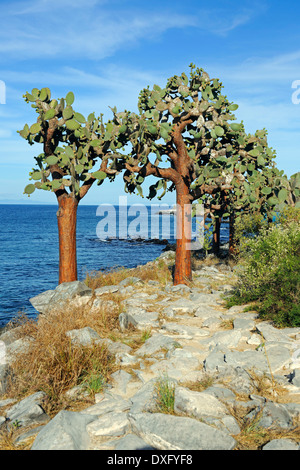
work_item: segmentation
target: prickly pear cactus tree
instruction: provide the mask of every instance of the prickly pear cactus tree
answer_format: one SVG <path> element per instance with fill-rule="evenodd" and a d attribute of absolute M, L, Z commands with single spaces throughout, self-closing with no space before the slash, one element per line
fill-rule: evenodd
<path fill-rule="evenodd" d="M 77 208 L 79 203 L 95 182 L 101 185 L 106 178 L 113 179 L 118 171 L 118 148 L 123 147 L 117 137 L 120 125 L 114 120 L 104 124 L 101 115 L 98 119 L 93 112 L 86 118 L 80 113 L 76 112 L 73 107 L 74 95 L 71 91 L 63 98 L 58 100 L 52 99 L 49 88 L 38 89 L 34 88 L 31 93 L 27 92 L 24 96 L 26 102 L 31 104 L 37 114 L 37 121 L 31 125 L 25 124 L 23 129 L 17 132 L 31 145 L 38 143 L 42 144 L 42 152 L 35 158 L 36 164 L 30 173 L 30 183 L 24 188 L 24 193 L 30 195 L 36 190 L 52 191 L 58 200 L 58 210 L 57 215 L 59 239 L 59 283 L 77 280 L 76 239 L 76 228 Z"/>
<path fill-rule="evenodd" d="M 219 191 L 211 195 L 203 195 L 200 199 L 216 221 L 214 235 L 216 251 L 219 247 L 219 238 L 220 222 L 222 218 L 229 218 L 230 228 L 229 250 L 232 254 L 234 250 L 234 220 L 248 213 L 259 213 L 271 221 L 279 207 L 290 203 L 291 195 L 289 183 L 284 173 L 276 168 L 275 160 L 276 154 L 274 150 L 268 146 L 266 129 L 260 130 L 253 135 L 245 133 L 242 123 L 238 132 L 238 136 L 225 146 L 226 150 L 226 157 L 208 163 L 207 167 L 203 169 L 203 174 L 200 178 L 201 183 L 206 180 L 212 165 L 219 165 L 219 177 L 229 185 L 225 191 Z"/>
<path fill-rule="evenodd" d="M 230 144 L 239 137 L 243 125 L 232 122 L 236 119 L 233 113 L 238 107 L 221 94 L 222 85 L 218 79 L 211 79 L 205 71 L 191 64 L 189 78 L 185 73 L 171 77 L 164 88 L 154 84 L 152 91 L 148 88 L 141 91 L 138 104 L 139 114 L 129 113 L 126 119 L 126 135 L 131 145 L 131 151 L 124 160 L 126 169 L 124 176 L 127 191 L 132 192 L 136 190 L 143 196 L 142 184 L 147 176 L 157 177 L 157 182 L 150 186 L 148 198 L 160 197 L 168 190 L 176 190 L 177 214 L 177 243 L 174 278 L 174 285 L 186 283 L 192 278 L 191 263 L 191 253 L 189 247 L 191 236 L 191 205 L 193 200 L 198 199 L 203 195 L 218 193 L 232 187 L 232 180 L 227 182 L 221 171 L 228 165 L 233 168 L 234 152 L 230 150 Z"/>
<path fill-rule="evenodd" d="M 300 208 L 300 172 L 299 172 L 292 175 L 289 180 L 289 184 L 291 195 L 291 205 L 295 205 L 296 208 Z"/>

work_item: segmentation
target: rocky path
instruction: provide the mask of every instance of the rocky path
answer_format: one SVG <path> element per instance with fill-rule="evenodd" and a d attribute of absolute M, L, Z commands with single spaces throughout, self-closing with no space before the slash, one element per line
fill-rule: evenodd
<path fill-rule="evenodd" d="M 260 447 L 264 450 L 295 450 L 300 448 L 300 328 L 275 329 L 270 322 L 259 321 L 255 312 L 244 312 L 244 306 L 225 308 L 222 296 L 235 280 L 234 273 L 226 264 L 204 266 L 194 273 L 193 287 L 169 285 L 163 288 L 157 281 L 142 282 L 137 278 L 129 278 L 117 285 L 97 289 L 91 308 L 95 308 L 105 301 L 105 292 L 122 294 L 125 298 L 124 309 L 119 318 L 121 330 L 125 333 L 132 327 L 146 334 L 145 343 L 136 350 L 121 342 L 108 341 L 108 345 L 119 364 L 119 370 L 113 374 L 112 381 L 102 394 L 95 394 L 95 403 L 80 412 L 61 411 L 50 421 L 44 414 L 41 405 L 43 393 L 34 394 L 8 408 L 0 396 L 0 425 L 17 422 L 24 426 L 36 420 L 36 428 L 19 436 L 20 443 L 32 436 L 36 436 L 31 449 L 137 450 L 142 449 L 181 450 L 228 450 L 245 448 L 244 436 L 247 425 L 268 436 Z M 67 332 L 72 340 L 85 345 L 104 340 L 90 327 Z M 63 300 L 63 288 L 58 289 L 32 299 L 33 304 L 42 312 L 51 302 Z M 74 301 L 88 302 L 91 293 L 78 282 L 74 287 Z M 160 407 L 159 398 L 163 390 L 173 398 L 172 409 L 167 412 Z M 14 344 L 2 334 L 0 341 L 13 350 Z M 5 406 L 5 414 L 1 417 L 1 406 Z M 5 381 L 2 364 L 2 388 Z M 81 393 L 77 388 L 68 393 Z M 113 307 L 111 299 L 107 306 Z"/>

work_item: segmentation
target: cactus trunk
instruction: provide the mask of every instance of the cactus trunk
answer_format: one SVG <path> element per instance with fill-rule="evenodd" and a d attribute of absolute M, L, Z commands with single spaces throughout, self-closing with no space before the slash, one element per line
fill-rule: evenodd
<path fill-rule="evenodd" d="M 58 198 L 59 208 L 57 214 L 59 241 L 59 283 L 77 281 L 77 267 L 76 244 L 76 232 L 77 212 L 78 202 L 74 197 L 64 194 Z"/>
<path fill-rule="evenodd" d="M 176 186 L 177 198 L 176 229 L 177 239 L 174 278 L 174 285 L 185 284 L 192 280 L 191 257 L 191 251 L 190 247 L 191 241 L 191 212 L 192 206 L 189 194 L 189 187 L 182 182 Z"/>
<path fill-rule="evenodd" d="M 215 217 L 214 221 L 213 238 L 213 252 L 216 254 L 218 254 L 220 249 L 220 229 L 221 221 L 220 217 Z"/>
<path fill-rule="evenodd" d="M 231 213 L 229 219 L 229 255 L 232 256 L 235 254 L 235 241 L 234 224 L 235 220 L 234 213 Z"/>

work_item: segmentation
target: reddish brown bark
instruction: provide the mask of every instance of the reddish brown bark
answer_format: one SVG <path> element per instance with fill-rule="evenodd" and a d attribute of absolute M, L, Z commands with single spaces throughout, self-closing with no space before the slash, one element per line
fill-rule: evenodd
<path fill-rule="evenodd" d="M 174 285 L 183 284 L 188 284 L 188 282 L 192 280 L 191 255 L 191 251 L 190 247 L 191 241 L 191 211 L 192 207 L 189 192 L 189 188 L 183 183 L 176 185 L 177 195 L 176 232 L 177 236 L 174 281 Z"/>
<path fill-rule="evenodd" d="M 220 249 L 220 230 L 221 222 L 220 217 L 215 217 L 214 221 L 213 240 L 213 252 L 216 254 L 218 254 Z"/>
<path fill-rule="evenodd" d="M 64 194 L 58 197 L 58 202 L 59 208 L 57 214 L 59 241 L 59 284 L 66 282 L 71 282 L 77 280 L 77 267 L 76 244 L 76 232 L 77 212 L 78 202 L 74 197 Z"/>
<path fill-rule="evenodd" d="M 234 224 L 234 215 L 235 214 L 231 213 L 229 219 L 229 254 L 230 256 L 234 255 L 235 251 L 235 243 Z"/>

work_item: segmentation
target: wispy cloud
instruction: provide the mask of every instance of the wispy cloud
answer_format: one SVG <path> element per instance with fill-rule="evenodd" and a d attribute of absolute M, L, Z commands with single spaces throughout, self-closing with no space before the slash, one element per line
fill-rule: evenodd
<path fill-rule="evenodd" d="M 0 20 L 0 53 L 5 54 L 17 55 L 19 59 L 55 57 L 58 62 L 61 55 L 62 56 L 99 60 L 112 55 L 116 50 L 128 47 L 141 39 L 154 39 L 169 28 L 179 28 L 196 24 L 195 18 L 191 15 L 171 13 L 162 7 L 160 11 L 154 10 L 144 11 L 140 9 L 131 11 L 125 7 L 113 10 L 110 4 L 106 7 L 107 2 L 91 0 L 73 3 L 69 0 L 64 0 L 52 2 L 45 0 L 41 2 L 34 1 L 22 2 L 19 8 L 12 9 L 2 4 Z"/>

